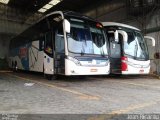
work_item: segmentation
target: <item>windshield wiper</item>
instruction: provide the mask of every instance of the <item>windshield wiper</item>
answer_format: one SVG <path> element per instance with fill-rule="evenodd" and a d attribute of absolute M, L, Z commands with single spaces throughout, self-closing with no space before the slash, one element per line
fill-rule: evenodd
<path fill-rule="evenodd" d="M 102 46 L 100 53 L 101 51 L 101 56 L 104 57 L 105 57 L 105 55 L 103 47 Z"/>
<path fill-rule="evenodd" d="M 82 43 L 81 56 L 84 55 L 85 51 L 84 45 L 83 44 L 85 43 Z"/>

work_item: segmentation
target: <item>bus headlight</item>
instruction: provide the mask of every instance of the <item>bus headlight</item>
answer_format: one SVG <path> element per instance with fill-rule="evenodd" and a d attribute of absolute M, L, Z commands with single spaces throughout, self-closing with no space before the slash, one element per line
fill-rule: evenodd
<path fill-rule="evenodd" d="M 76 59 L 72 57 L 68 56 L 67 58 L 75 63 L 76 65 L 81 66 L 81 63 Z"/>

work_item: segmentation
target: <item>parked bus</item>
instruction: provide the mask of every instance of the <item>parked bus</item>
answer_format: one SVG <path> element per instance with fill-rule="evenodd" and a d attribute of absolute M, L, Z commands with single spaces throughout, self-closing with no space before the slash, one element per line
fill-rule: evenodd
<path fill-rule="evenodd" d="M 102 24 L 104 25 L 107 35 L 109 39 L 110 56 L 111 68 L 111 73 L 116 74 L 127 74 L 125 75 L 132 74 L 148 74 L 150 71 L 150 65 L 149 54 L 145 38 L 152 40 L 152 45 L 155 46 L 155 42 L 154 38 L 147 36 L 143 37 L 142 33 L 141 32 L 138 28 L 124 24 L 112 22 L 103 22 Z"/>
<path fill-rule="evenodd" d="M 41 19 L 32 26 L 13 39 L 11 40 L 10 47 L 9 62 L 9 66 L 14 69 L 18 69 L 30 71 L 43 72 L 46 76 L 50 77 L 58 75 L 65 75 L 69 76 L 74 75 L 105 75 L 109 74 L 110 68 L 110 64 L 108 56 L 108 50 L 106 49 L 107 45 L 107 38 L 103 27 L 101 23 L 93 19 L 83 15 L 73 12 L 69 11 L 65 12 L 61 11 L 56 11 L 47 15 Z"/>

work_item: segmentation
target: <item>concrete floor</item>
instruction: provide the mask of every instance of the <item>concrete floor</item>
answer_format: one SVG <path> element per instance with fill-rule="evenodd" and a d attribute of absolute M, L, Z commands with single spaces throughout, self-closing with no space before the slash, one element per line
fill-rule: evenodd
<path fill-rule="evenodd" d="M 57 80 L 48 81 L 44 78 L 42 74 L 28 73 L 21 72 L 15 73 L 9 72 L 11 73 L 0 72 L 0 113 L 32 114 L 113 114 L 133 114 L 156 113 L 160 113 L 160 107 L 159 109 L 160 99 L 160 80 L 149 76 L 125 76 L 121 77 L 119 76 L 115 77 L 111 76 L 106 76 L 98 77 L 100 76 L 95 76 L 84 78 L 67 77 L 62 77 Z"/>

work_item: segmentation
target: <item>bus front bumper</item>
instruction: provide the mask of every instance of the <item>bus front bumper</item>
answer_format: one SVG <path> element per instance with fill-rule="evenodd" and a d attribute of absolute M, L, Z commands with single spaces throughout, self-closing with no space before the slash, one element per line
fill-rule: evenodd
<path fill-rule="evenodd" d="M 65 61 L 65 75 L 71 76 L 69 75 L 108 75 L 110 72 L 110 65 L 108 62 L 108 65 L 104 66 L 92 66 L 94 67 L 90 66 L 81 66 L 77 65 L 73 62 L 67 59 Z"/>
<path fill-rule="evenodd" d="M 150 66 L 146 68 L 137 68 L 130 66 L 128 66 L 128 70 L 126 71 L 122 71 L 122 74 L 126 75 L 130 75 L 134 74 L 132 75 L 145 74 L 143 75 L 148 74 L 149 74 L 150 70 Z"/>

